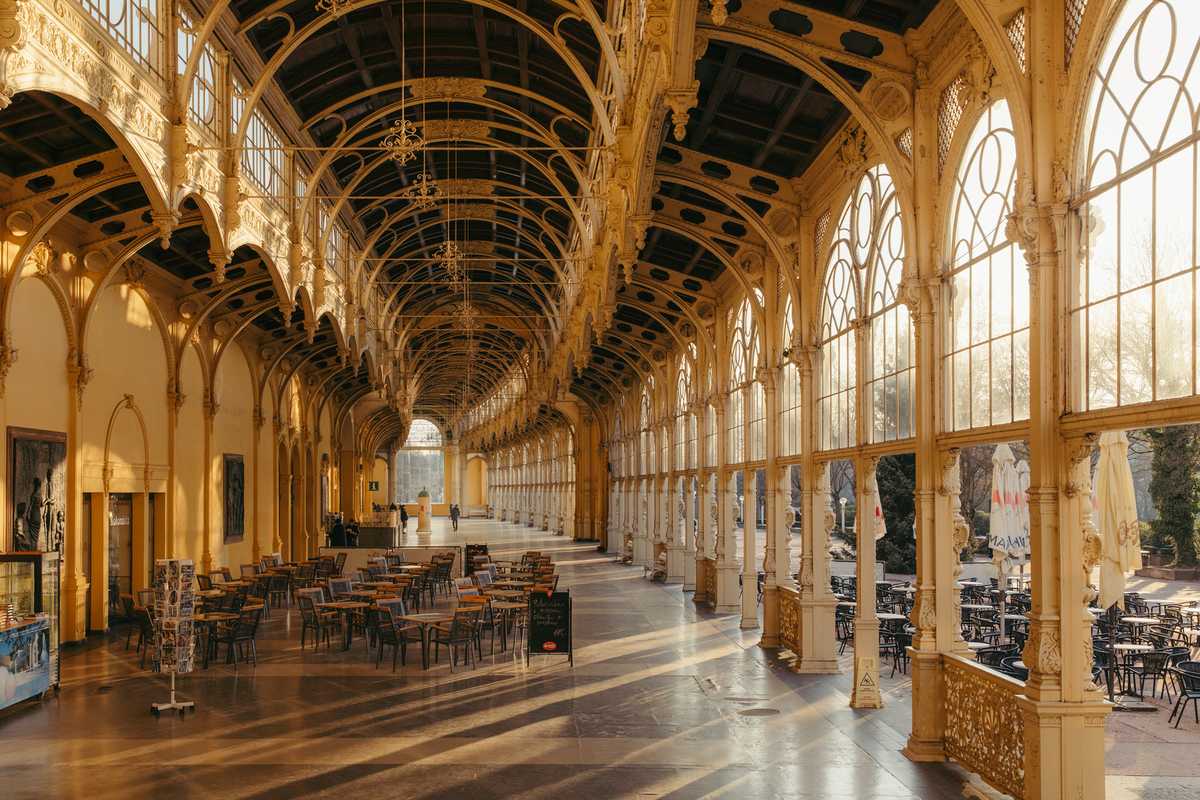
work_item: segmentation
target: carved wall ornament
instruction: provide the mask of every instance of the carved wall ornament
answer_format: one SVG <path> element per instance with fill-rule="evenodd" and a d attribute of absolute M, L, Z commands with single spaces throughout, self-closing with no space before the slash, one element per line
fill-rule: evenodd
<path fill-rule="evenodd" d="M 975 105 L 979 107 L 986 105 L 990 100 L 996 75 L 996 71 L 981 40 L 976 35 L 969 44 L 965 56 L 966 64 L 961 74 L 964 84 L 960 93 L 960 100 L 966 105 Z"/>
<path fill-rule="evenodd" d="M 725 0 L 711 0 L 711 18 L 714 24 L 722 27 L 728 18 L 727 4 Z"/>
<path fill-rule="evenodd" d="M 141 289 L 145 287 L 146 268 L 143 264 L 132 261 L 125 264 L 123 268 L 124 274 L 124 282 L 132 288 L 137 289 Z"/>
<path fill-rule="evenodd" d="M 29 234 L 33 229 L 35 222 L 32 215 L 27 210 L 19 209 L 9 213 L 5 220 L 5 224 L 9 232 L 14 236 L 23 237 Z"/>
<path fill-rule="evenodd" d="M 699 82 L 695 80 L 689 89 L 669 91 L 666 96 L 665 101 L 667 106 L 671 111 L 671 119 L 673 127 L 673 135 L 676 141 L 683 141 L 686 134 L 686 129 L 689 119 L 689 113 L 697 104 Z"/>
<path fill-rule="evenodd" d="M 865 167 L 867 159 L 868 139 L 866 131 L 859 126 L 847 132 L 837 149 L 837 157 L 846 178 L 856 177 Z"/>
<path fill-rule="evenodd" d="M 908 89 L 898 82 L 891 80 L 884 80 L 875 83 L 870 90 L 868 100 L 876 115 L 885 122 L 891 123 L 907 116 L 911 107 L 911 101 Z"/>
<path fill-rule="evenodd" d="M 44 275 L 49 274 L 50 268 L 57 256 L 55 251 L 46 240 L 41 240 L 34 245 L 29 252 L 26 260 L 34 266 L 38 274 Z"/>

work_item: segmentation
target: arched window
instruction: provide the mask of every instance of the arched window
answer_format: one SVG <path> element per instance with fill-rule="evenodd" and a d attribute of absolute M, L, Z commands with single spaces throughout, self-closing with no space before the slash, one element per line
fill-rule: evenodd
<path fill-rule="evenodd" d="M 1197 91 L 1200 80 L 1200 5 L 1190 0 L 1128 0 L 1118 17 L 1093 74 L 1081 152 L 1082 191 L 1071 203 L 1077 210 L 1077 262 L 1071 294 L 1074 407 L 1085 410 L 1185 396 L 1197 393 L 1195 307 L 1200 294 L 1196 281 L 1196 239 Z"/>
<path fill-rule="evenodd" d="M 639 415 L 640 445 L 640 473 L 644 475 L 652 472 L 653 437 L 650 428 L 652 421 L 650 395 L 649 396 L 650 387 L 645 387 L 641 396 Z"/>
<path fill-rule="evenodd" d="M 858 445 L 856 429 L 857 346 L 854 325 L 865 308 L 868 334 L 865 385 L 869 415 L 868 437 L 871 442 L 891 441 L 913 435 L 913 397 L 914 365 L 912 333 L 907 307 L 898 301 L 898 290 L 903 271 L 904 247 L 902 223 L 894 184 L 885 166 L 879 164 L 862 175 L 843 209 L 828 259 L 821 303 L 821 350 L 820 393 L 818 399 L 820 448 L 835 449 Z"/>
<path fill-rule="evenodd" d="M 1001 100 L 992 104 L 982 115 L 968 139 L 954 185 L 949 226 L 950 243 L 948 272 L 945 370 L 948 425 L 953 430 L 1004 424 L 1029 417 L 1029 305 L 1028 272 L 1022 252 L 1006 238 L 1006 223 L 1013 210 L 1016 188 L 1016 148 L 1008 102 Z"/>
<path fill-rule="evenodd" d="M 913 350 L 913 338 L 908 307 L 898 300 L 905 252 L 903 230 L 898 199 L 892 179 L 884 166 L 880 165 L 868 172 L 861 185 L 870 187 L 872 213 L 866 290 L 868 294 L 870 349 L 866 389 L 871 410 L 870 440 L 875 443 L 907 438 L 914 436 L 913 401 L 915 360 Z"/>
<path fill-rule="evenodd" d="M 420 490 L 425 489 L 429 492 L 431 503 L 445 503 L 444 491 L 445 475 L 444 465 L 443 440 L 441 432 L 433 422 L 419 418 L 412 421 L 404 446 L 396 454 L 396 466 L 398 502 L 417 503 Z"/>
<path fill-rule="evenodd" d="M 800 453 L 801 428 L 801 406 L 799 369 L 792 359 L 790 349 L 794 330 L 793 309 L 792 300 L 788 295 L 784 306 L 782 339 L 783 351 L 780 374 L 779 397 L 779 406 L 781 410 L 780 429 L 780 454 L 785 455 L 795 455 Z"/>
<path fill-rule="evenodd" d="M 820 390 L 818 397 L 819 443 L 820 449 L 836 449 L 855 445 L 856 342 L 852 325 L 858 315 L 858 279 L 854 269 L 857 235 L 864 227 L 869 231 L 870 197 L 860 197 L 861 184 L 847 201 L 840 218 L 828 259 L 821 299 Z"/>
<path fill-rule="evenodd" d="M 678 359 L 676 375 L 674 421 L 675 425 L 675 440 L 676 444 L 675 465 L 676 469 L 683 469 L 690 466 L 689 453 L 689 407 L 692 391 L 692 368 L 689 353 L 681 353 Z"/>
<path fill-rule="evenodd" d="M 729 319 L 730 333 L 730 362 L 726 424 L 727 436 L 727 463 L 736 464 L 746 461 L 744 425 L 756 416 L 754 412 L 753 393 L 750 398 L 751 408 L 746 408 L 746 397 L 743 390 L 754 381 L 758 360 L 758 337 L 750 300 L 747 298 L 733 311 Z"/>

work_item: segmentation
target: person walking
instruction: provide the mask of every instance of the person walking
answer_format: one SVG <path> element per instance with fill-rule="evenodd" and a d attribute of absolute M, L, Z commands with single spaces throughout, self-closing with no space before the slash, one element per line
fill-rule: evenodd
<path fill-rule="evenodd" d="M 402 535 L 407 533 L 406 528 L 409 517 L 408 513 L 404 504 L 402 502 L 399 507 L 400 521 L 401 525 Z"/>
<path fill-rule="evenodd" d="M 452 504 L 450 507 L 449 513 L 453 531 L 457 531 L 460 514 L 460 512 L 457 504 Z"/>

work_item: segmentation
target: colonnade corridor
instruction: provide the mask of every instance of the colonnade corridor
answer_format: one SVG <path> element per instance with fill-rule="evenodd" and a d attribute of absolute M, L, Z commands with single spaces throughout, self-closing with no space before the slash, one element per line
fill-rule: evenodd
<path fill-rule="evenodd" d="M 63 692 L 40 706 L 0 720 L 0 769 L 3 797 L 205 797 L 605 798 L 721 796 L 845 800 L 961 797 L 962 774 L 950 766 L 913 764 L 901 754 L 909 723 L 907 704 L 898 698 L 877 712 L 848 709 L 846 676 L 796 676 L 757 645 L 757 632 L 740 632 L 737 617 L 698 612 L 681 588 L 643 580 L 641 569 L 618 564 L 589 545 L 510 523 L 465 519 L 456 535 L 444 519 L 435 519 L 431 543 L 486 542 L 497 559 L 534 549 L 550 554 L 574 600 L 576 663 L 572 670 L 562 658 L 540 658 L 526 671 L 507 654 L 490 659 L 486 642 L 481 666 L 451 674 L 444 664 L 423 674 L 417 648 L 409 649 L 408 666 L 392 674 L 386 660 L 378 670 L 357 637 L 350 652 L 299 651 L 298 613 L 274 611 L 260 631 L 258 666 L 214 667 L 179 678 L 181 695 L 197 702 L 197 712 L 185 719 L 151 717 L 148 704 L 166 698 L 167 678 L 138 670 L 136 650 L 125 650 L 123 627 L 66 652 Z"/>

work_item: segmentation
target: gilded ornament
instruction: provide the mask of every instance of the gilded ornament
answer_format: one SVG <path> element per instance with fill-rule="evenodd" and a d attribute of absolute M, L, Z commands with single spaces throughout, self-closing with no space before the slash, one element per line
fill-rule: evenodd
<path fill-rule="evenodd" d="M 379 146 L 385 151 L 392 160 L 402 165 L 411 162 L 422 147 L 424 143 L 413 122 L 406 119 L 400 119 L 393 122 L 389 133 L 380 140 Z"/>

